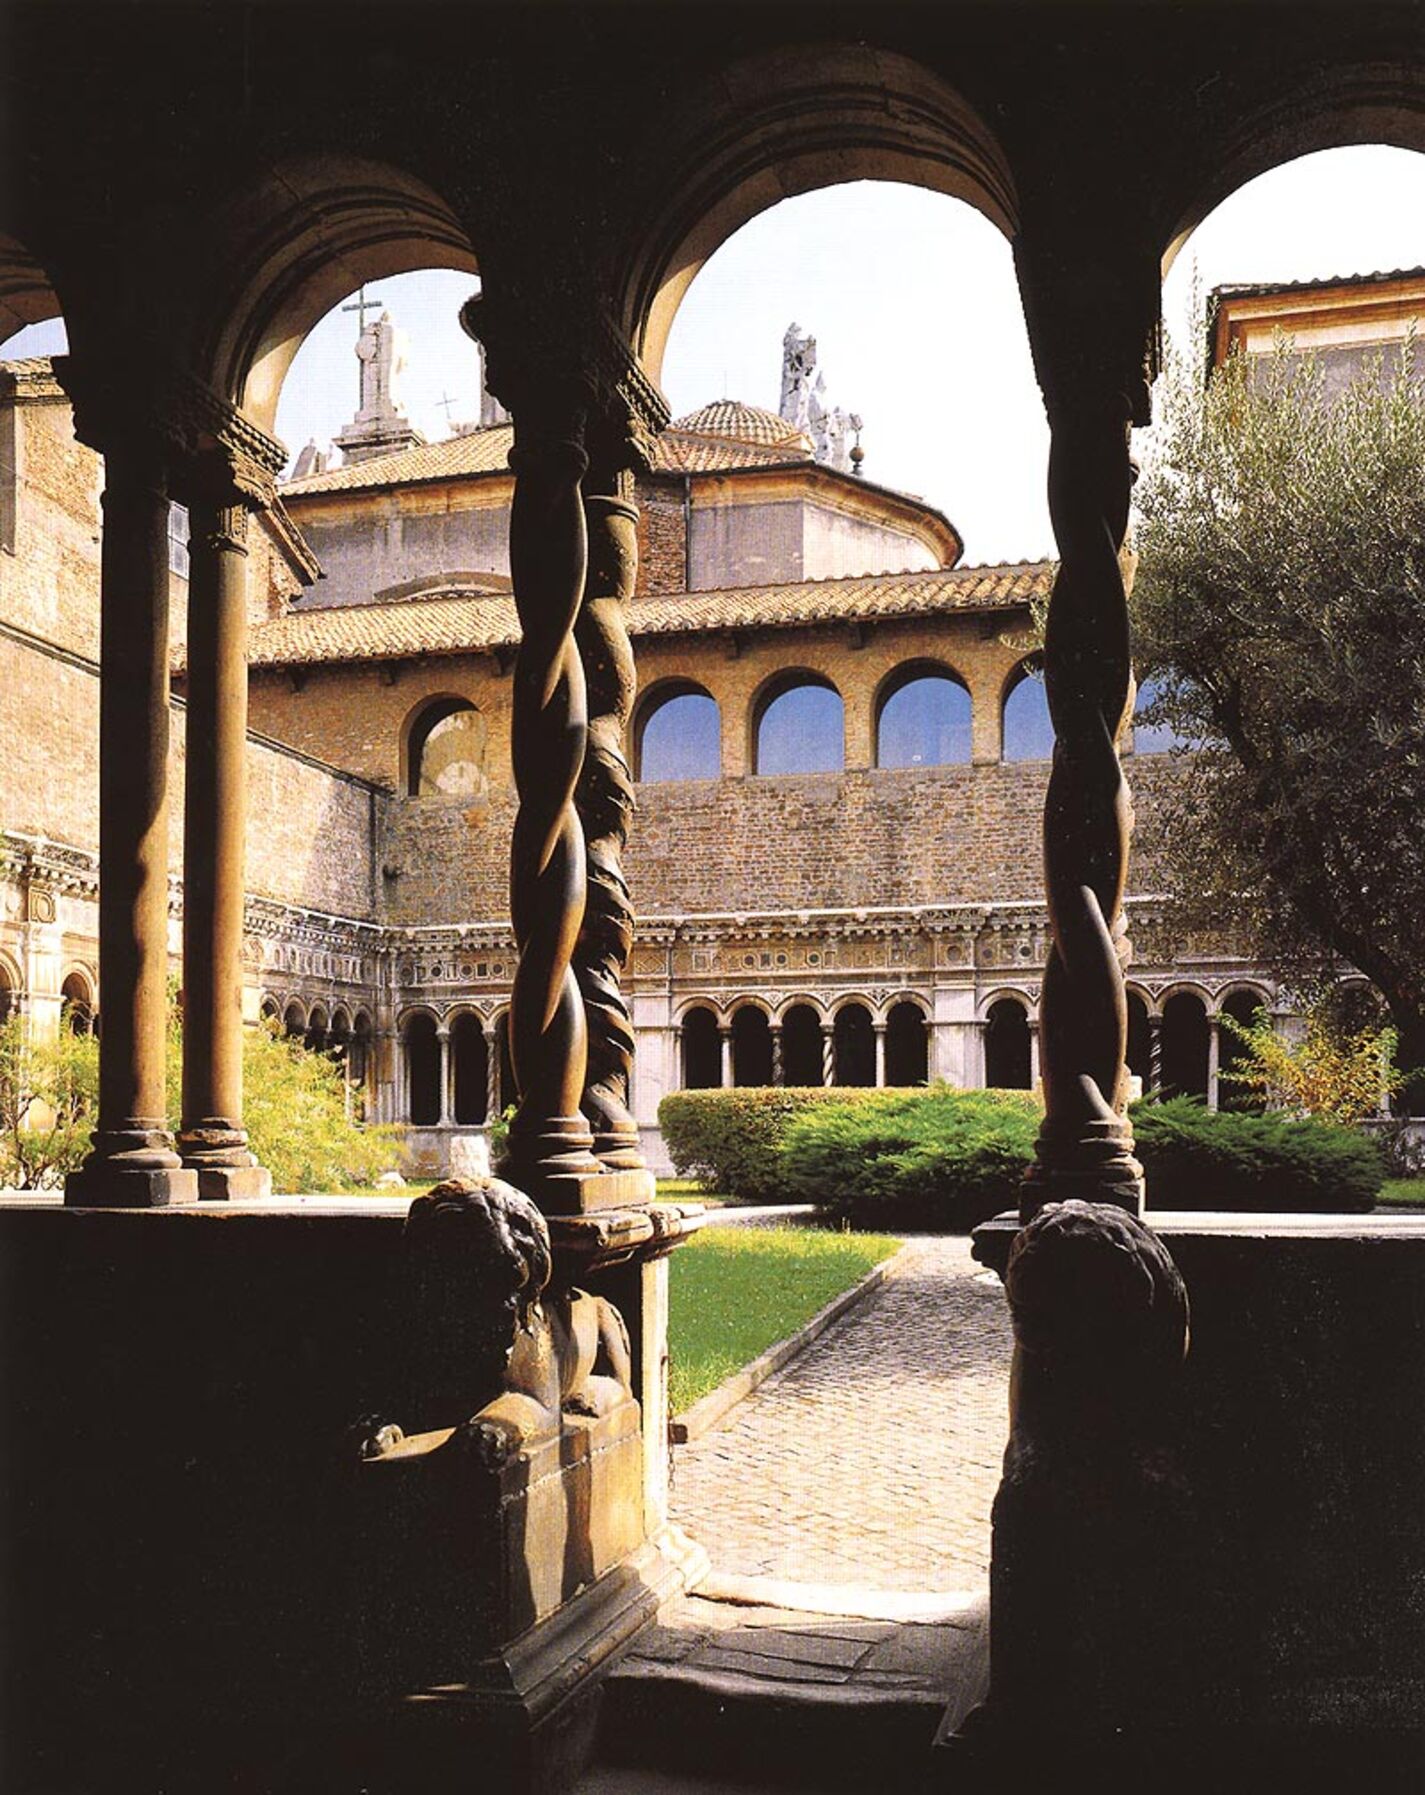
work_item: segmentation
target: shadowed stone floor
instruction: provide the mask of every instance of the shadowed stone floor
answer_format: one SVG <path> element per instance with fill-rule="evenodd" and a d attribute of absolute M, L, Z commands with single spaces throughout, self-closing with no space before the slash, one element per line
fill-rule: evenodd
<path fill-rule="evenodd" d="M 985 1581 L 989 1558 L 989 1516 L 1004 1447 L 1011 1330 L 999 1280 L 973 1263 L 966 1237 L 915 1237 L 883 1285 L 700 1440 L 674 1449 L 672 1517 L 706 1546 L 716 1573 L 900 1591 L 966 1590 Z"/>

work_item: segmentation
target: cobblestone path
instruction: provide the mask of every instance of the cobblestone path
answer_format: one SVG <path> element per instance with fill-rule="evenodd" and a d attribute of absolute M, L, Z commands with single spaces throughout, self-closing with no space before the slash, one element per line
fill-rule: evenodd
<path fill-rule="evenodd" d="M 964 1590 L 985 1580 L 989 1560 L 989 1514 L 1004 1448 L 1011 1333 L 1000 1282 L 972 1262 L 967 1238 L 915 1238 L 886 1282 L 701 1440 L 674 1449 L 673 1518 L 706 1546 L 716 1572 L 902 1591 Z"/>

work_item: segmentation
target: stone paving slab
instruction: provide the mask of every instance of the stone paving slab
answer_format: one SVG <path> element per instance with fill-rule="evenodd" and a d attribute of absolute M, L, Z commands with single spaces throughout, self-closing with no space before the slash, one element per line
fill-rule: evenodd
<path fill-rule="evenodd" d="M 989 1516 L 1005 1443 L 1011 1331 L 1000 1281 L 972 1261 L 968 1238 L 915 1237 L 882 1286 L 749 1398 L 715 1432 L 673 1450 L 672 1517 L 708 1549 L 715 1572 L 905 1591 L 965 1589 L 984 1582 L 989 1560 Z"/>

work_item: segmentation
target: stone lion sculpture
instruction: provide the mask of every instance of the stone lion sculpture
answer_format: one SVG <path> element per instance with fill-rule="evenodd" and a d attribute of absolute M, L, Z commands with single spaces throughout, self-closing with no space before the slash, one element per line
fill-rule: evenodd
<path fill-rule="evenodd" d="M 364 1429 L 363 1458 L 413 1457 L 458 1437 L 486 1465 L 495 1469 L 533 1444 L 559 1433 L 563 1414 L 599 1417 L 631 1397 L 631 1353 L 622 1317 L 608 1300 L 571 1288 L 549 1290 L 553 1266 L 546 1221 L 528 1197 L 499 1178 L 452 1177 L 411 1203 L 403 1238 L 408 1371 L 409 1429 L 388 1422 Z"/>

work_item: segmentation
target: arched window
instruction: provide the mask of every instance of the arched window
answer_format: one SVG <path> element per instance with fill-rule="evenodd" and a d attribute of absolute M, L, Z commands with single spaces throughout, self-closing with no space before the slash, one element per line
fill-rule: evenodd
<path fill-rule="evenodd" d="M 1257 1087 L 1239 1082 L 1233 1074 L 1241 1073 L 1249 1059 L 1248 1051 L 1229 1028 L 1219 1026 L 1219 1076 L 1218 1109 L 1247 1113 L 1261 1113 L 1265 1107 L 1265 1094 Z M 1238 990 L 1229 994 L 1221 1004 L 1221 1014 L 1244 1026 L 1250 1026 L 1265 1015 L 1266 1004 L 1259 993 L 1247 990 Z"/>
<path fill-rule="evenodd" d="M 453 1059 L 453 1120 L 460 1125 L 475 1125 L 487 1120 L 488 1072 L 488 1050 L 479 1018 L 466 1011 L 456 1018 L 451 1030 L 450 1049 Z"/>
<path fill-rule="evenodd" d="M 1139 993 L 1131 991 L 1127 993 L 1127 1018 L 1128 1022 L 1126 1060 L 1129 1072 L 1140 1080 L 1141 1095 L 1148 1095 L 1153 1088 L 1152 1073 L 1152 1027 L 1146 1002 Z"/>
<path fill-rule="evenodd" d="M 66 1024 L 72 1033 L 78 1036 L 84 1036 L 95 1032 L 95 1019 L 88 981 L 81 973 L 73 972 L 64 979 L 61 989 L 62 1013 Z"/>
<path fill-rule="evenodd" d="M 877 722 L 876 764 L 884 769 L 970 762 L 972 748 L 970 695 L 964 684 L 943 669 L 922 665 L 904 669 L 893 678 L 880 704 Z"/>
<path fill-rule="evenodd" d="M 834 1083 L 839 1086 L 868 1087 L 875 1085 L 875 1057 L 874 1034 L 869 1011 L 861 1003 L 850 1003 L 843 1006 L 835 1016 L 833 1031 L 834 1061 Z"/>
<path fill-rule="evenodd" d="M 283 1032 L 289 1039 L 301 1039 L 306 1034 L 306 1018 L 301 1004 L 295 998 L 288 1005 L 283 1018 Z"/>
<path fill-rule="evenodd" d="M 1209 1057 L 1209 1030 L 1205 1003 L 1193 993 L 1177 992 L 1164 1002 L 1161 1029 L 1162 1087 L 1165 1095 L 1188 1095 L 1206 1099 L 1208 1092 Z"/>
<path fill-rule="evenodd" d="M 810 1004 L 800 1003 L 791 1006 L 784 1014 L 781 1030 L 784 1084 L 797 1087 L 818 1086 L 823 1084 L 823 1046 L 820 1016 Z"/>
<path fill-rule="evenodd" d="M 704 1006 L 695 1006 L 686 1012 L 682 1020 L 681 1035 L 683 1075 L 682 1084 L 684 1089 L 710 1089 L 721 1085 L 721 1046 L 717 1021 L 713 1012 Z"/>
<path fill-rule="evenodd" d="M 16 994 L 10 971 L 4 964 L 0 964 L 0 1024 L 5 1023 L 16 1010 Z"/>
<path fill-rule="evenodd" d="M 702 688 L 689 681 L 660 687 L 640 715 L 636 740 L 636 778 L 643 783 L 695 779 L 714 779 L 720 775 L 720 716 L 717 702 Z"/>
<path fill-rule="evenodd" d="M 928 1039 L 925 1015 L 918 1003 L 903 1001 L 895 1004 L 889 1012 L 886 1034 L 886 1085 L 901 1087 L 924 1085 L 928 1080 Z"/>
<path fill-rule="evenodd" d="M 1042 760 L 1052 758 L 1054 735 L 1041 666 L 1037 656 L 1023 662 L 1014 683 L 1006 694 L 1002 714 L 1002 760 L 1007 761 Z"/>
<path fill-rule="evenodd" d="M 412 796 L 466 797 L 478 795 L 484 786 L 485 719 L 467 699 L 443 698 L 430 703 L 412 724 L 408 738 L 407 793 Z"/>
<path fill-rule="evenodd" d="M 991 1088 L 1028 1090 L 1032 1087 L 1029 1019 L 1025 1006 L 1011 998 L 1000 998 L 989 1007 L 984 1043 L 986 1087 Z"/>
<path fill-rule="evenodd" d="M 409 1018 L 405 1031 L 409 1122 L 415 1126 L 433 1126 L 439 1124 L 441 1112 L 440 1089 L 440 1051 L 435 1019 L 427 1013 L 419 1012 Z"/>
<path fill-rule="evenodd" d="M 767 1017 L 759 1007 L 753 1004 L 744 1004 L 733 1014 L 732 1025 L 733 1081 L 736 1086 L 766 1086 L 772 1084 L 772 1040 Z"/>
<path fill-rule="evenodd" d="M 1145 722 L 1141 720 L 1144 714 L 1163 694 L 1168 683 L 1160 676 L 1150 675 L 1138 686 L 1134 709 L 1133 740 L 1134 753 L 1143 755 L 1167 753 L 1180 748 L 1190 748 L 1196 745 L 1192 740 L 1182 735 L 1169 724 Z"/>
<path fill-rule="evenodd" d="M 338 1008 L 333 1012 L 327 1035 L 327 1048 L 349 1073 L 349 1063 L 351 1032 L 351 1023 L 345 1009 Z"/>
<path fill-rule="evenodd" d="M 842 697 L 828 679 L 802 671 L 784 676 L 770 687 L 761 704 L 756 723 L 755 772 L 768 775 L 841 771 L 844 765 L 844 717 Z"/>
<path fill-rule="evenodd" d="M 261 1017 L 264 1021 L 268 1021 L 281 1026 L 281 1011 L 276 999 L 269 995 L 262 1000 L 260 1010 Z"/>
<path fill-rule="evenodd" d="M 304 1038 L 307 1049 L 316 1052 L 324 1051 L 328 1047 L 327 1014 L 323 1006 L 317 1005 L 311 1010 Z"/>

